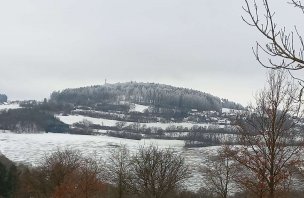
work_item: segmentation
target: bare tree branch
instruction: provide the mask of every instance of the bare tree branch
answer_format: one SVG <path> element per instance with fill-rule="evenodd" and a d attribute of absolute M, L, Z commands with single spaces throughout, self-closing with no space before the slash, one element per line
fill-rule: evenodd
<path fill-rule="evenodd" d="M 262 6 L 254 0 L 250 3 L 250 0 L 245 0 L 245 6 L 243 6 L 243 9 L 248 17 L 249 18 L 242 17 L 243 21 L 250 26 L 254 27 L 265 37 L 267 41 L 264 45 L 257 41 L 255 49 L 253 47 L 253 52 L 256 59 L 263 67 L 274 69 L 283 69 L 291 71 L 303 70 L 304 66 L 304 45 L 303 38 L 300 34 L 296 26 L 295 26 L 293 31 L 287 32 L 286 27 L 278 28 L 277 22 L 275 20 L 275 13 L 271 9 L 268 0 L 261 0 Z M 296 7 L 302 9 L 304 14 L 304 7 L 301 1 L 292 0 L 290 3 Z M 267 56 L 266 60 L 261 56 L 261 52 Z"/>
<path fill-rule="evenodd" d="M 289 2 L 291 4 L 298 8 L 300 8 L 304 14 L 304 4 L 300 1 L 291 0 L 293 1 Z"/>
<path fill-rule="evenodd" d="M 250 118 L 239 121 L 239 128 L 240 138 L 243 145 L 236 149 L 237 154 L 232 157 L 239 165 L 241 172 L 237 175 L 235 180 L 244 188 L 251 191 L 255 194 L 262 196 L 266 195 L 272 198 L 277 197 L 279 192 L 284 192 L 289 185 L 292 177 L 294 167 L 301 164 L 300 153 L 303 148 L 299 133 L 296 127 L 299 119 L 299 114 L 301 103 L 294 100 L 298 94 L 298 90 L 292 83 L 286 82 L 285 76 L 283 71 L 271 71 L 268 80 L 268 87 L 259 93 L 256 99 L 256 104 Z M 252 178 L 258 178 L 253 181 Z"/>

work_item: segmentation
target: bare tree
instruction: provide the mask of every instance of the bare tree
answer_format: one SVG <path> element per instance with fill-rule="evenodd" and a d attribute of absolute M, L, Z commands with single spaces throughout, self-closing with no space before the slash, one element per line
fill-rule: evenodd
<path fill-rule="evenodd" d="M 201 170 L 205 179 L 204 185 L 205 185 L 206 190 L 215 194 L 219 197 L 223 198 L 227 198 L 233 187 L 232 185 L 233 183 L 233 176 L 235 175 L 236 169 L 233 163 L 231 156 L 231 150 L 228 146 L 224 145 L 218 151 L 217 149 L 217 154 L 216 156 L 212 156 Z"/>
<path fill-rule="evenodd" d="M 100 168 L 95 160 L 87 157 L 82 156 L 81 152 L 74 150 L 67 149 L 63 150 L 58 150 L 49 156 L 46 156 L 39 167 L 28 170 L 22 177 L 22 191 L 30 197 L 75 197 L 75 198 L 79 197 L 84 198 L 103 197 L 105 194 L 106 186 L 100 178 Z"/>
<path fill-rule="evenodd" d="M 69 197 L 74 198 L 98 198 L 105 197 L 105 193 L 107 185 L 101 180 L 99 176 L 101 172 L 101 168 L 98 165 L 97 161 L 91 158 L 83 157 L 81 161 L 80 165 L 78 169 L 72 172 L 64 178 L 64 180 L 61 185 L 56 187 L 52 195 L 55 198 L 65 198 Z"/>
<path fill-rule="evenodd" d="M 184 159 L 180 154 L 175 154 L 173 150 L 169 149 L 161 149 L 155 146 L 148 147 L 140 147 L 138 153 L 133 157 L 132 164 L 132 174 L 133 172 L 132 184 L 134 192 L 141 197 L 154 198 L 162 198 L 166 197 L 170 193 L 176 190 L 183 182 L 188 176 L 188 167 L 185 163 Z"/>
<path fill-rule="evenodd" d="M 58 150 L 50 155 L 51 156 L 45 156 L 42 162 L 41 168 L 42 172 L 47 173 L 46 177 L 49 181 L 49 183 L 53 186 L 58 186 L 63 182 L 64 178 L 74 171 L 80 167 L 82 156 L 80 152 L 76 150 L 64 149 L 66 150 Z"/>
<path fill-rule="evenodd" d="M 285 76 L 282 71 L 273 71 L 269 73 L 269 78 L 267 84 L 269 86 L 259 93 L 256 99 L 256 105 L 252 107 L 252 111 L 251 118 L 244 120 L 240 120 L 239 124 L 240 142 L 243 144 L 237 150 L 237 154 L 233 156 L 234 160 L 240 165 L 240 170 L 245 170 L 244 174 L 240 174 L 238 180 L 242 186 L 251 191 L 258 194 L 262 197 L 266 195 L 271 198 L 278 197 L 280 192 L 286 191 L 289 187 L 288 185 L 292 176 L 293 167 L 301 163 L 299 154 L 302 149 L 302 141 L 299 140 L 299 136 L 296 125 L 299 114 L 301 103 L 296 103 L 294 99 L 297 94 L 297 90 L 293 84 L 286 82 Z"/>
<path fill-rule="evenodd" d="M 117 192 L 117 197 L 120 198 L 124 197 L 130 190 L 130 185 L 131 181 L 130 174 L 130 170 L 132 165 L 131 162 L 131 157 L 129 151 L 126 147 L 125 145 L 122 145 L 112 152 L 109 158 L 106 162 L 106 177 L 107 181 L 115 185 Z"/>
<path fill-rule="evenodd" d="M 293 31 L 287 31 L 285 27 L 280 28 L 277 22 L 275 16 L 275 12 L 271 8 L 269 0 L 260 0 L 260 4 L 255 0 L 245 0 L 245 5 L 243 8 L 247 15 L 247 17 L 242 17 L 245 22 L 249 25 L 256 28 L 266 40 L 266 44 L 262 44 L 259 42 L 256 43 L 256 48 L 253 48 L 254 55 L 261 65 L 267 68 L 278 69 L 286 69 L 294 78 L 298 80 L 303 88 L 304 84 L 304 79 L 297 78 L 292 71 L 302 70 L 304 67 L 304 43 L 303 38 L 295 24 Z M 292 0 L 288 3 L 303 11 L 304 15 L 304 5 L 302 1 L 298 0 Z M 268 56 L 268 60 L 264 60 L 261 56 L 261 51 Z"/>

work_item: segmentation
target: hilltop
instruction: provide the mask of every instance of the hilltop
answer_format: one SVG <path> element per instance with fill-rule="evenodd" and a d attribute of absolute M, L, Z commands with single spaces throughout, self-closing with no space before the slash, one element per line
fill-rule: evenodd
<path fill-rule="evenodd" d="M 199 111 L 215 111 L 220 112 L 222 108 L 238 109 L 239 110 L 244 109 L 240 104 L 203 92 L 191 89 L 176 87 L 162 84 L 150 83 L 126 82 L 128 83 L 120 83 L 100 85 L 91 86 L 72 89 L 66 89 L 62 91 L 53 92 L 50 98 L 50 102 L 89 106 L 94 107 L 98 106 L 98 104 L 114 104 L 133 103 L 161 108 L 183 110 L 197 109 Z"/>

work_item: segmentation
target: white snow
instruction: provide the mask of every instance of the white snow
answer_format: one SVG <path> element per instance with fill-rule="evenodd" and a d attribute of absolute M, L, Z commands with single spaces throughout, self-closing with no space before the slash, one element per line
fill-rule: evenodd
<path fill-rule="evenodd" d="M 227 108 L 222 108 L 222 113 L 230 113 L 231 111 L 231 109 Z"/>
<path fill-rule="evenodd" d="M 86 116 L 78 115 L 70 115 L 66 116 L 58 115 L 56 117 L 60 119 L 63 122 L 67 124 L 71 125 L 78 122 L 85 120 L 87 120 L 93 123 L 94 124 L 96 124 L 104 126 L 115 126 L 115 125 L 117 121 L 115 120 L 111 120 L 99 118 L 94 118 Z"/>
<path fill-rule="evenodd" d="M 142 145 L 151 145 L 149 144 L 157 145 L 161 148 L 171 148 L 185 157 L 185 161 L 190 165 L 192 176 L 186 183 L 187 188 L 190 190 L 197 190 L 202 186 L 201 177 L 198 173 L 198 167 L 203 164 L 207 156 L 215 153 L 215 151 L 218 147 L 188 149 L 184 148 L 184 141 L 174 140 L 159 140 L 153 139 L 135 140 L 123 139 L 105 136 L 92 136 L 82 135 L 60 134 L 51 133 L 35 134 L 16 134 L 8 132 L 6 133 L 0 131 L 0 152 L 2 153 L 10 159 L 16 162 L 20 162 L 28 164 L 37 165 L 41 162 L 42 157 L 61 148 L 79 149 L 83 154 L 94 157 L 97 159 L 108 156 L 111 150 L 123 144 L 133 153 Z"/>
<path fill-rule="evenodd" d="M 136 104 L 131 105 L 133 106 L 130 111 L 132 112 L 136 112 L 145 113 L 143 112 L 149 108 L 149 106 L 148 106 Z"/>
<path fill-rule="evenodd" d="M 0 111 L 11 109 L 16 109 L 21 108 L 19 104 L 17 103 L 12 103 L 8 104 L 0 104 Z"/>
<path fill-rule="evenodd" d="M 0 132 L 0 151 L 10 159 L 17 162 L 25 162 L 33 164 L 35 166 L 44 155 L 53 151 L 59 148 L 68 148 L 79 149 L 84 153 L 89 155 L 95 152 L 102 157 L 110 148 L 110 150 L 119 145 L 126 144 L 131 151 L 135 150 L 141 145 L 151 145 L 149 144 L 157 145 L 160 147 L 182 148 L 184 145 L 184 141 L 176 140 L 160 140 L 152 139 L 134 140 L 126 139 L 104 136 L 77 135 L 54 133 L 30 134 L 17 134 L 9 132 Z"/>
<path fill-rule="evenodd" d="M 111 120 L 100 118 L 94 118 L 86 116 L 78 115 L 70 115 L 66 116 L 59 115 L 55 116 L 57 117 L 63 122 L 67 124 L 71 125 L 78 122 L 85 120 L 87 120 L 93 123 L 94 124 L 98 124 L 104 126 L 115 126 L 118 121 L 116 120 Z M 165 129 L 169 127 L 176 126 L 174 127 L 182 126 L 183 128 L 188 127 L 186 128 L 190 128 L 194 126 L 198 126 L 208 128 L 208 127 L 221 128 L 226 127 L 222 125 L 212 124 L 208 124 L 206 123 L 202 124 L 186 122 L 178 123 L 173 123 L 175 122 L 169 123 L 164 123 L 156 122 L 154 123 L 140 123 L 141 125 L 145 125 L 148 127 L 155 127 Z M 134 122 L 126 122 L 127 125 L 134 124 Z"/>
<path fill-rule="evenodd" d="M 241 114 L 247 112 L 244 110 L 239 110 L 226 108 L 222 108 L 222 113 L 233 114 Z"/>

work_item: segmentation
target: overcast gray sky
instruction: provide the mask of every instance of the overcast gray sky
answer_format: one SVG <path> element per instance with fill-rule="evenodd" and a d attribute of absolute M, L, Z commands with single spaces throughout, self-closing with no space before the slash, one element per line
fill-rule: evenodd
<path fill-rule="evenodd" d="M 10 99 L 41 99 L 49 96 L 53 90 L 99 84 L 103 84 L 105 79 L 110 83 L 132 81 L 161 83 L 196 89 L 239 102 L 246 105 L 257 90 L 263 87 L 266 71 L 254 59 L 251 48 L 260 37 L 254 29 L 248 26 L 241 20 L 243 0 L 222 1 L 206 0 L 51 0 L 11 0 L 0 2 L 0 92 L 6 93 Z M 283 1 L 282 9 L 286 15 L 281 19 L 291 19 L 295 11 Z"/>

